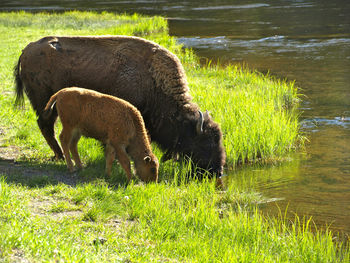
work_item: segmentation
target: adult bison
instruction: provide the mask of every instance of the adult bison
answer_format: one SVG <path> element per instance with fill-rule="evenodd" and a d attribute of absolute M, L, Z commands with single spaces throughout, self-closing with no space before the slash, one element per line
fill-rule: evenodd
<path fill-rule="evenodd" d="M 57 118 L 57 111 L 48 119 L 42 115 L 43 110 L 50 97 L 59 90 L 66 87 L 77 86 L 116 96 L 128 101 L 140 110 L 152 139 L 166 152 L 161 160 L 165 161 L 176 155 L 189 156 L 197 167 L 205 169 L 218 176 L 222 174 L 225 161 L 225 153 L 222 143 L 222 135 L 219 125 L 213 121 L 207 113 L 202 114 L 196 104 L 192 102 L 184 70 L 178 58 L 168 50 L 155 43 L 138 37 L 120 36 L 90 37 L 68 37 L 48 36 L 29 44 L 23 51 L 14 72 L 16 85 L 16 104 L 23 104 L 23 90 L 26 93 L 38 117 L 37 122 L 42 133 L 57 158 L 63 158 L 62 151 L 54 136 L 54 123 Z"/>

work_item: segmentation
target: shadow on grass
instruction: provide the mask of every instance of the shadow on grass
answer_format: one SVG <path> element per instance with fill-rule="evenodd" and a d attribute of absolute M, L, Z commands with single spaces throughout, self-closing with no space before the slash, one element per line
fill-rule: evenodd
<path fill-rule="evenodd" d="M 38 187 L 44 187 L 48 185 L 66 184 L 67 185 L 74 186 L 92 182 L 96 180 L 104 180 L 112 187 L 124 187 L 127 183 L 126 177 L 119 165 L 115 163 L 113 169 L 112 175 L 110 178 L 105 175 L 105 160 L 101 159 L 87 165 L 83 170 L 72 173 L 68 172 L 65 163 L 62 161 L 56 161 L 40 162 L 24 160 L 25 161 L 17 161 L 0 158 L 0 176 L 4 176 L 6 181 L 9 183 L 20 184 L 31 188 Z"/>

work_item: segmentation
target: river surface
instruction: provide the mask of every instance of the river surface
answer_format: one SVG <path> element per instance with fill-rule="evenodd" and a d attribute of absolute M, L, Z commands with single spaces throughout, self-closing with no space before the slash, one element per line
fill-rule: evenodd
<path fill-rule="evenodd" d="M 199 56 L 205 59 L 219 60 L 223 63 L 244 64 L 253 69 L 295 82 L 301 88 L 300 93 L 304 94 L 301 109 L 302 130 L 307 136 L 309 141 L 306 146 L 306 153 L 294 155 L 290 161 L 277 166 L 257 169 L 251 168 L 236 172 L 228 177 L 234 181 L 244 178 L 267 198 L 262 210 L 273 214 L 281 210 L 283 215 L 287 208 L 289 216 L 296 212 L 300 216 L 311 216 L 319 228 L 330 224 L 332 230 L 341 232 L 348 236 L 350 232 L 350 0 L 272 0 L 268 1 L 258 0 L 178 1 L 174 0 L 98 1 L 67 0 L 53 1 L 1 0 L 0 11 L 18 10 L 41 11 L 56 11 L 72 9 L 134 13 L 135 12 L 150 15 L 161 15 L 169 18 L 169 32 L 187 47 L 193 48 Z"/>

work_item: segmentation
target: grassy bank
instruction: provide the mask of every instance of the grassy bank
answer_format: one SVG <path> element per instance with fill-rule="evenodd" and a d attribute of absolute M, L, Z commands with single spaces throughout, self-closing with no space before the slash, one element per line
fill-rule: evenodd
<path fill-rule="evenodd" d="M 105 261 L 128 262 L 340 262 L 349 260 L 349 252 L 334 244 L 330 233 L 311 233 L 307 221 L 303 224 L 293 223 L 283 219 L 267 219 L 260 215 L 256 204 L 261 201 L 261 197 L 249 189 L 239 188 L 230 183 L 224 191 L 217 190 L 213 181 L 184 180 L 187 164 L 161 163 L 159 184 L 130 184 L 124 187 L 125 177 L 117 166 L 112 179 L 107 180 L 103 178 L 104 165 L 102 149 L 94 140 L 84 139 L 79 144 L 82 160 L 88 167 L 76 176 L 68 175 L 64 164 L 50 161 L 52 153 L 40 133 L 36 123 L 36 118 L 27 100 L 25 112 L 13 109 L 14 98 L 12 70 L 22 50 L 28 43 L 46 35 L 98 35 L 115 34 L 136 35 L 150 39 L 168 48 L 179 56 L 185 67 L 193 97 L 203 110 L 208 109 L 222 128 L 229 167 L 248 162 L 269 162 L 280 158 L 297 147 L 301 140 L 298 134 L 298 122 L 295 108 L 298 102 L 297 91 L 293 84 L 283 82 L 233 66 L 222 68 L 216 66 L 200 67 L 194 54 L 188 50 L 183 51 L 174 38 L 168 37 L 167 22 L 161 17 L 119 16 L 108 13 L 103 14 L 72 12 L 61 14 L 0 13 L 0 66 L 0 136 L 2 147 L 13 146 L 20 152 L 18 163 L 6 168 L 0 183 L 0 261 L 26 260 L 35 262 L 60 260 L 71 262 L 84 261 L 101 262 Z M 161 158 L 162 152 L 156 148 L 156 154 Z"/>
<path fill-rule="evenodd" d="M 174 184 L 129 185 L 128 187 L 111 190 L 103 181 L 72 187 L 62 184 L 36 188 L 9 185 L 1 179 L 0 198 L 1 219 L 0 232 L 0 254 L 3 258 L 12 259 L 17 256 L 32 261 L 52 261 L 59 259 L 70 262 L 88 261 L 99 262 L 274 262 L 347 262 L 350 254 L 337 250 L 330 234 L 312 234 L 305 225 L 291 224 L 283 220 L 264 219 L 253 206 L 259 197 L 252 194 L 244 194 L 233 187 L 224 192 L 217 191 L 213 182 Z"/>

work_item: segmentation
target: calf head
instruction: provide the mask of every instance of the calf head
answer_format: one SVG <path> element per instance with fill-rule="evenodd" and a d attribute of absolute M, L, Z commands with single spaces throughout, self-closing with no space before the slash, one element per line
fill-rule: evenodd
<path fill-rule="evenodd" d="M 158 160 L 156 156 L 152 154 L 145 156 L 142 160 L 136 163 L 135 164 L 136 172 L 142 181 L 146 182 L 150 182 L 152 181 L 157 182 L 158 178 L 158 172 L 159 164 Z"/>

